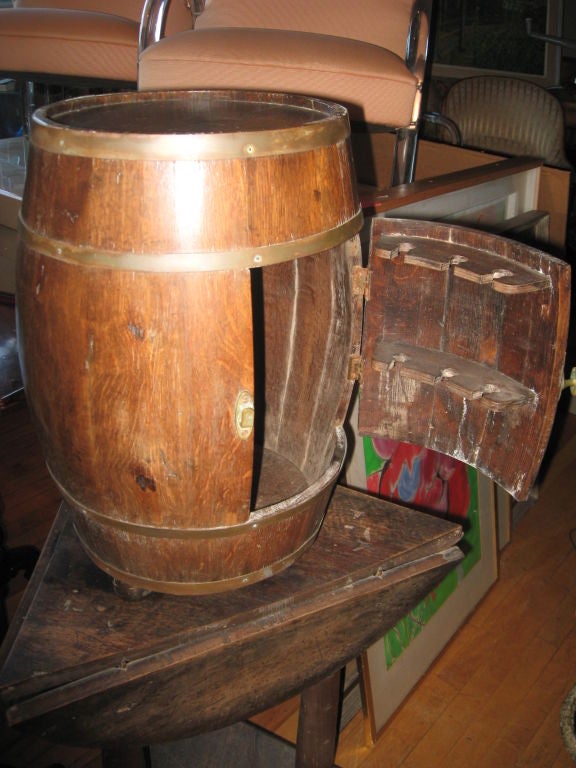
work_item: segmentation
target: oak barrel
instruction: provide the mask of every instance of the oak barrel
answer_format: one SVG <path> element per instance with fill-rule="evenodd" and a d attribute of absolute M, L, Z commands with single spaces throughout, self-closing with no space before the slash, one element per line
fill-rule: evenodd
<path fill-rule="evenodd" d="M 352 168 L 347 111 L 338 105 L 305 97 L 234 91 L 182 91 L 114 94 L 66 100 L 37 111 L 33 119 L 28 170 L 21 215 L 17 278 L 18 336 L 25 387 L 50 472 L 73 510 L 75 529 L 86 551 L 103 570 L 129 586 L 171 593 L 201 593 L 235 588 L 265 578 L 290 564 L 316 537 L 346 449 L 342 427 L 350 393 L 348 360 L 359 344 L 359 300 L 353 289 L 353 272 L 360 262 L 359 230 L 363 221 Z"/>

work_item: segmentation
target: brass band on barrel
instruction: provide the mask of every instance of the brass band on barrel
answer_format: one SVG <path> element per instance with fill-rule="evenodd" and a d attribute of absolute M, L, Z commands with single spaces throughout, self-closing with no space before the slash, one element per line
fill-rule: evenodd
<path fill-rule="evenodd" d="M 279 129 L 222 133 L 165 134 L 150 134 L 111 132 L 100 132 L 96 140 L 92 131 L 72 128 L 51 120 L 47 115 L 49 108 L 44 108 L 35 113 L 31 139 L 33 146 L 42 150 L 63 155 L 104 159 L 143 160 L 224 160 L 253 158 L 292 154 L 314 150 L 336 144 L 347 139 L 350 134 L 349 124 L 343 113 L 299 126 Z"/>
<path fill-rule="evenodd" d="M 189 160 L 223 160 L 252 158 L 292 154 L 313 150 L 345 140 L 349 134 L 348 127 L 342 119 L 309 124 L 304 131 L 301 127 L 269 131 L 223 134 L 165 135 L 121 134 L 99 134 L 97 143 L 89 132 L 66 130 L 39 122 L 34 125 L 32 140 L 34 147 L 46 151 L 63 155 L 104 159 L 141 160 Z"/>
<path fill-rule="evenodd" d="M 318 534 L 322 522 L 321 520 L 310 536 L 301 543 L 299 547 L 283 557 L 255 571 L 214 581 L 182 582 L 140 576 L 113 566 L 102 558 L 82 541 L 82 545 L 89 556 L 97 566 L 114 578 L 133 587 L 147 590 L 167 592 L 174 595 L 212 594 L 221 592 L 225 590 L 248 586 L 282 571 L 296 560 L 315 540 Z"/>
<path fill-rule="evenodd" d="M 145 254 L 97 250 L 89 246 L 76 246 L 64 241 L 58 241 L 30 230 L 20 214 L 20 239 L 31 250 L 45 256 L 69 263 L 90 267 L 142 272 L 193 272 L 262 267 L 296 259 L 324 251 L 342 244 L 358 233 L 363 225 L 363 215 L 360 209 L 355 215 L 335 228 L 318 232 L 306 237 L 259 247 L 247 247 L 226 251 L 206 251 L 179 253 Z"/>

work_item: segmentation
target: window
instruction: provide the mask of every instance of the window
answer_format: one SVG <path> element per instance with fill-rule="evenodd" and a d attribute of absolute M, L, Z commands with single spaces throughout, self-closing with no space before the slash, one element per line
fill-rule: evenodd
<path fill-rule="evenodd" d="M 559 81 L 561 50 L 559 46 L 529 37 L 526 28 L 526 19 L 531 19 L 533 32 L 555 36 L 561 35 L 562 0 L 438 0 L 436 6 L 435 31 L 433 55 L 433 73 L 435 77 L 460 78 L 483 74 L 508 74 L 525 77 L 544 85 L 556 85 Z"/>

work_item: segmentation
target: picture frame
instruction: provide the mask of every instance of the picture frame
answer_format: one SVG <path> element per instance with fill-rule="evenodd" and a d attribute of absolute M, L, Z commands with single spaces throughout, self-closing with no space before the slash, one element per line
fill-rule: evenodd
<path fill-rule="evenodd" d="M 375 742 L 390 718 L 496 581 L 498 574 L 497 486 L 486 475 L 452 458 L 449 465 L 466 472 L 469 479 L 470 497 L 462 523 L 465 533 L 461 543 L 465 556 L 461 564 L 398 625 L 367 649 L 360 658 L 360 682 L 368 745 Z M 369 478 L 375 466 L 366 454 L 373 451 L 372 438 L 361 437 L 358 431 L 358 398 L 355 398 L 348 418 L 350 450 L 345 473 L 345 484 L 353 488 L 378 495 L 378 489 Z M 421 498 L 416 506 L 402 498 L 403 493 L 383 494 L 403 506 L 412 506 L 430 514 L 436 513 L 432 508 L 425 509 Z M 410 445 L 417 453 L 400 455 L 400 459 L 419 454 L 436 452 Z M 437 504 L 436 514 L 449 515 L 441 504 Z M 394 634 L 401 638 L 395 649 L 391 651 Z M 402 483 L 394 480 L 391 485 L 400 487 Z M 454 505 L 462 509 L 461 501 Z M 415 474 L 409 466 L 409 475 Z"/>
<path fill-rule="evenodd" d="M 467 530 L 464 540 L 465 557 L 460 566 L 446 576 L 439 586 L 391 630 L 361 655 L 361 674 L 368 740 L 373 743 L 379 736 L 388 721 L 497 579 L 497 541 L 495 515 L 495 486 L 488 478 L 467 466 L 467 471 L 473 490 L 467 517 L 474 529 Z"/>

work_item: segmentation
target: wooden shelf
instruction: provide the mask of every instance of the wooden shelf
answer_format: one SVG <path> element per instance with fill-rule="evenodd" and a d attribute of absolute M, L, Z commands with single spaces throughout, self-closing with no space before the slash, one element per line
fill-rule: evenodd
<path fill-rule="evenodd" d="M 478 400 L 489 409 L 498 411 L 518 405 L 535 402 L 536 396 L 533 391 L 497 370 L 457 355 L 438 350 L 421 348 L 413 345 L 381 340 L 376 346 L 372 360 L 373 369 L 380 372 L 388 371 L 401 377 L 445 388 L 464 398 Z"/>
<path fill-rule="evenodd" d="M 527 293 L 550 288 L 550 278 L 546 275 L 492 252 L 459 244 L 425 238 L 410 238 L 380 235 L 375 241 L 373 251 L 375 257 L 394 259 L 424 268 L 442 271 L 452 270 L 454 277 L 470 281 L 482 285 L 491 284 L 494 290 L 505 294 Z"/>

